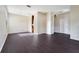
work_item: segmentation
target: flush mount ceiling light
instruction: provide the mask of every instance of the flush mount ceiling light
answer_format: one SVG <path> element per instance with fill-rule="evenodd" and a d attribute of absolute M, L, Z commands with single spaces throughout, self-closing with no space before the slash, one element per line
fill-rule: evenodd
<path fill-rule="evenodd" d="M 25 5 L 29 8 L 31 8 L 31 6 L 29 5 Z"/>

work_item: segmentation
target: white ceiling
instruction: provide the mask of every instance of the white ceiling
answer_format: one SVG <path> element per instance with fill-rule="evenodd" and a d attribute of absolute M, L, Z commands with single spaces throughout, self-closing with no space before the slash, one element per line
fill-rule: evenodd
<path fill-rule="evenodd" d="M 33 14 L 38 11 L 45 12 L 51 11 L 52 12 L 65 11 L 70 10 L 70 6 L 68 5 L 31 5 L 31 8 L 29 8 L 25 5 L 8 5 L 7 8 L 8 8 L 8 12 L 11 13 L 19 14 L 24 15 L 29 15 Z"/>

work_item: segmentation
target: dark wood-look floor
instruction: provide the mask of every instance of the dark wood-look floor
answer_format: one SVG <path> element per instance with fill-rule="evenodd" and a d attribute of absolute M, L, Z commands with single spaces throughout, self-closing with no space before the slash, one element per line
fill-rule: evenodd
<path fill-rule="evenodd" d="M 71 40 L 69 37 L 69 35 L 57 33 L 51 35 L 43 34 L 35 35 L 37 34 L 27 33 L 21 33 L 17 34 L 12 34 L 8 35 L 8 37 L 1 52 L 4 53 L 79 53 L 79 42 L 74 40 Z"/>

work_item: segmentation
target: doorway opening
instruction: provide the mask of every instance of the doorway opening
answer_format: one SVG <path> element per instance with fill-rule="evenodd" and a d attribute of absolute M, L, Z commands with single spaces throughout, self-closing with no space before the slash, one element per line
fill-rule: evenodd
<path fill-rule="evenodd" d="M 69 34 L 70 34 L 69 31 L 71 30 L 69 29 L 70 23 L 69 21 L 70 17 L 70 12 L 64 12 L 66 13 L 62 13 L 60 14 L 54 15 L 54 32 L 62 33 Z"/>
<path fill-rule="evenodd" d="M 34 15 L 32 15 L 32 33 L 34 33 Z"/>

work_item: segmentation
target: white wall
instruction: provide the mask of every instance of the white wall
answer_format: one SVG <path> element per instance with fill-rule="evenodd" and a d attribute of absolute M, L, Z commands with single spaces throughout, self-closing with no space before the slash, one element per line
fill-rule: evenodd
<path fill-rule="evenodd" d="M 53 12 L 42 13 L 44 12 L 38 12 L 37 17 L 36 21 L 37 19 L 36 23 L 37 21 L 37 33 L 42 33 L 53 34 L 54 32 L 54 17 L 52 13 Z"/>
<path fill-rule="evenodd" d="M 64 12 L 66 13 L 63 13 L 56 15 L 54 22 L 54 31 L 56 32 L 63 33 L 70 34 L 70 27 L 69 29 L 70 23 L 70 13 L 68 12 Z"/>
<path fill-rule="evenodd" d="M 34 33 L 38 33 L 38 22 L 37 24 L 38 20 L 37 21 L 38 17 L 37 19 L 38 13 L 37 12 L 33 14 L 34 16 Z"/>
<path fill-rule="evenodd" d="M 47 25 L 47 14 L 46 13 L 38 12 L 38 16 L 37 21 L 38 19 L 37 23 L 38 27 L 37 25 L 38 30 L 37 28 L 38 33 L 46 33 Z"/>
<path fill-rule="evenodd" d="M 52 21 L 52 14 L 53 13 L 49 12 L 47 14 L 47 34 L 51 34 L 51 26 L 53 22 Z"/>
<path fill-rule="evenodd" d="M 6 6 L 0 6 L 0 52 L 4 44 L 8 34 L 7 31 L 7 26 L 6 22 L 8 18 L 8 16 Z"/>
<path fill-rule="evenodd" d="M 8 19 L 9 27 L 9 33 L 13 33 L 24 32 L 31 32 L 32 31 L 31 28 L 31 16 L 25 16 L 13 14 L 9 14 L 9 21 Z"/>
<path fill-rule="evenodd" d="M 79 6 L 75 5 L 76 6 L 71 6 L 71 11 L 70 18 L 71 16 L 70 23 L 70 29 L 71 39 L 79 40 Z"/>
<path fill-rule="evenodd" d="M 51 28 L 51 34 L 55 33 L 54 32 L 54 13 L 52 13 L 51 16 L 51 26 L 50 24 Z"/>

